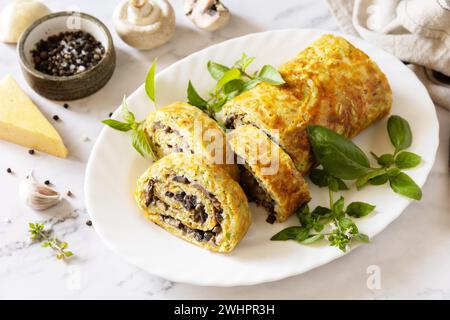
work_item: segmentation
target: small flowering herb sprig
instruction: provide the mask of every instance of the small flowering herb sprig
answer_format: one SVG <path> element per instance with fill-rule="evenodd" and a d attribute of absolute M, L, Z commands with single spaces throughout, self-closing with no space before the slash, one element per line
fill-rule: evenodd
<path fill-rule="evenodd" d="M 73 256 L 73 252 L 66 250 L 68 247 L 68 242 L 63 242 L 59 240 L 55 237 L 51 237 L 49 231 L 45 230 L 45 227 L 43 223 L 33 223 L 29 222 L 29 229 L 30 237 L 33 241 L 42 242 L 41 246 L 46 248 L 50 248 L 55 251 L 57 260 L 68 259 Z"/>
<path fill-rule="evenodd" d="M 224 104 L 241 93 L 254 87 L 261 82 L 265 82 L 274 85 L 281 85 L 285 83 L 280 73 L 272 65 L 265 65 L 258 71 L 250 73 L 246 70 L 254 60 L 254 57 L 248 57 L 244 52 L 241 58 L 230 67 L 211 61 L 208 62 L 207 67 L 209 72 L 213 79 L 217 82 L 214 91 L 209 94 L 211 98 L 205 99 L 200 96 L 194 87 L 191 81 L 189 81 L 187 91 L 188 103 L 201 109 L 213 117 L 215 113 L 219 112 Z"/>
<path fill-rule="evenodd" d="M 155 161 L 156 157 L 152 149 L 144 130 L 145 120 L 137 121 L 134 113 L 129 110 L 126 101 L 126 97 L 124 97 L 121 107 L 121 114 L 123 121 L 119 121 L 114 119 L 107 119 L 102 121 L 102 123 L 116 130 L 124 132 L 132 131 L 132 145 L 137 152 L 143 157 L 147 157 Z M 145 83 L 145 89 L 148 96 L 153 103 L 155 102 L 155 79 L 156 61 L 155 59 L 147 75 Z"/>
<path fill-rule="evenodd" d="M 323 239 L 329 241 L 330 245 L 338 248 L 344 252 L 348 249 L 351 242 L 356 241 L 364 243 L 369 243 L 369 238 L 366 234 L 360 233 L 357 226 L 352 219 L 363 217 L 371 213 L 375 208 L 375 206 L 364 202 L 352 202 L 345 209 L 344 197 L 341 196 L 336 202 L 333 198 L 333 193 L 339 190 L 347 190 L 348 188 L 343 181 L 331 176 L 321 174 L 318 180 L 310 179 L 320 187 L 328 187 L 329 195 L 329 207 L 317 206 L 314 210 L 310 211 L 308 204 L 304 204 L 296 213 L 300 226 L 289 227 L 274 235 L 271 240 L 275 241 L 294 240 L 301 244 L 310 244 Z"/>

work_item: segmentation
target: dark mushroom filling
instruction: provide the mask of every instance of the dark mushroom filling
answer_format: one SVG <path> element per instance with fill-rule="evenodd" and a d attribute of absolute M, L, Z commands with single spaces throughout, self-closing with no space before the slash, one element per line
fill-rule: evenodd
<path fill-rule="evenodd" d="M 177 228 L 197 241 L 202 242 L 209 242 L 216 243 L 216 238 L 222 231 L 220 224 L 223 220 L 223 211 L 219 202 L 215 196 L 193 181 L 192 186 L 204 193 L 212 204 L 212 209 L 216 223 L 213 227 L 206 230 L 202 230 L 190 227 L 178 219 L 169 215 L 170 211 L 170 206 L 164 199 L 170 199 L 179 202 L 184 209 L 189 213 L 188 219 L 201 225 L 207 223 L 209 217 L 204 204 L 200 202 L 196 195 L 190 194 L 182 190 L 176 192 L 166 191 L 163 196 L 155 193 L 155 187 L 156 181 L 152 178 L 147 185 L 145 203 L 147 207 L 153 206 L 160 215 L 160 219 L 165 223 Z M 191 184 L 190 180 L 182 176 L 173 176 L 170 180 L 183 184 Z"/>
<path fill-rule="evenodd" d="M 242 187 L 248 198 L 248 200 L 262 206 L 268 210 L 269 214 L 266 220 L 268 223 L 273 224 L 276 220 L 276 214 L 274 210 L 275 206 L 275 202 L 268 193 L 261 185 L 254 176 L 246 165 L 239 165 L 240 173 L 240 182 Z"/>
<path fill-rule="evenodd" d="M 153 143 L 156 149 L 159 156 L 164 156 L 174 152 L 184 152 L 188 151 L 192 154 L 194 153 L 186 142 L 181 134 L 176 130 L 158 121 L 159 122 L 155 122 L 151 128 L 152 133 L 149 135 L 153 138 Z M 164 131 L 164 135 L 157 135 L 156 132 L 159 131 Z"/>

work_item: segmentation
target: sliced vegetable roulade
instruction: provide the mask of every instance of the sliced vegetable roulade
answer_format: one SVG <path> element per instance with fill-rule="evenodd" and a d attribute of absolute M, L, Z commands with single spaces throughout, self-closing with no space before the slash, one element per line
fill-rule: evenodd
<path fill-rule="evenodd" d="M 136 201 L 150 220 L 177 236 L 192 243 L 216 252 L 229 252 L 236 246 L 246 233 L 250 225 L 251 219 L 247 198 L 238 183 L 220 166 L 208 164 L 200 156 L 181 153 L 173 153 L 153 163 L 150 167 L 138 180 L 136 194 Z"/>
<path fill-rule="evenodd" d="M 215 120 L 212 119 L 198 108 L 182 102 L 177 102 L 158 109 L 152 112 L 147 116 L 145 128 L 153 149 L 159 158 L 175 152 L 183 152 L 191 154 L 198 154 L 202 156 L 206 162 L 221 165 L 236 181 L 240 175 L 237 167 L 234 163 L 232 154 L 227 155 L 231 157 L 227 160 L 225 133 Z"/>
<path fill-rule="evenodd" d="M 272 223 L 276 221 L 281 222 L 285 221 L 301 205 L 309 201 L 310 197 L 307 185 L 299 171 L 296 168 L 291 158 L 277 145 L 260 130 L 253 126 L 249 125 L 245 125 L 239 127 L 228 134 L 230 145 L 233 151 L 237 154 L 239 166 L 241 171 L 241 178 L 240 182 L 250 201 L 254 201 L 263 206 L 270 212 L 266 222 Z"/>
<path fill-rule="evenodd" d="M 223 108 L 222 120 L 227 128 L 236 128 L 242 125 L 251 124 L 264 131 L 290 155 L 298 169 L 305 175 L 314 163 L 307 135 L 306 128 L 308 124 L 316 124 L 324 126 L 349 138 L 355 135 L 389 113 L 392 101 L 392 93 L 386 77 L 376 64 L 364 53 L 341 37 L 330 35 L 324 35 L 290 61 L 278 68 L 286 83 L 282 86 L 278 86 L 262 83 L 225 104 Z"/>

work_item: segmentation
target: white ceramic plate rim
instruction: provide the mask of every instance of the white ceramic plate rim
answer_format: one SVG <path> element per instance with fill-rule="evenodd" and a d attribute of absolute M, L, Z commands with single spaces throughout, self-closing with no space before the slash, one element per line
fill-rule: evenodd
<path fill-rule="evenodd" d="M 299 270 L 292 269 L 288 272 L 284 272 L 265 275 L 264 277 L 243 279 L 236 281 L 233 277 L 223 278 L 219 280 L 215 280 L 198 278 L 190 278 L 183 274 L 181 276 L 170 272 L 163 268 L 148 270 L 151 273 L 172 281 L 199 285 L 216 286 L 228 286 L 251 285 L 279 280 L 306 272 L 310 270 L 332 261 L 344 255 L 344 254 L 338 251 L 332 258 L 322 259 L 318 259 L 307 267 Z M 98 155 L 97 153 L 99 144 L 103 141 L 107 129 L 103 128 L 94 146 L 87 166 L 85 184 L 85 195 L 87 208 L 95 227 L 96 231 L 109 248 L 124 258 L 128 262 L 144 269 L 146 269 L 141 262 L 132 257 L 128 256 L 123 250 L 119 250 L 115 243 L 115 240 L 107 236 L 104 231 L 104 226 L 97 221 L 97 212 L 93 209 L 95 200 L 94 194 L 91 189 L 90 179 L 93 175 L 92 169 L 94 162 Z M 305 32 L 326 33 L 331 33 L 343 36 L 354 43 L 363 43 L 362 40 L 335 32 L 329 32 L 320 30 L 306 29 L 286 29 L 282 30 L 276 30 L 247 35 L 239 38 L 231 39 L 204 49 L 193 54 L 173 64 L 162 71 L 156 77 L 156 81 L 165 74 L 170 72 L 180 64 L 185 63 L 208 50 L 221 46 L 226 46 L 234 41 L 242 41 L 250 38 L 254 36 L 263 36 L 272 37 L 285 32 L 295 32 L 300 30 Z M 418 186 L 423 186 L 434 162 L 439 141 L 438 136 L 439 129 L 436 112 L 433 107 L 432 123 L 434 121 L 434 127 L 430 128 L 431 134 L 435 139 L 429 142 L 428 148 L 432 153 L 428 159 L 429 164 L 425 173 L 417 180 Z M 401 214 L 412 201 L 405 201 L 401 207 L 391 219 L 386 219 L 376 232 L 371 235 L 372 238 L 381 232 Z M 371 45 L 365 43 L 365 45 L 393 59 L 399 60 L 391 55 Z M 133 94 L 129 96 L 129 100 L 133 100 L 144 89 L 142 84 Z M 410 69 L 405 67 L 405 72 L 416 77 Z M 426 90 L 424 86 L 417 80 L 419 86 Z M 429 103 L 433 105 L 430 98 Z"/>

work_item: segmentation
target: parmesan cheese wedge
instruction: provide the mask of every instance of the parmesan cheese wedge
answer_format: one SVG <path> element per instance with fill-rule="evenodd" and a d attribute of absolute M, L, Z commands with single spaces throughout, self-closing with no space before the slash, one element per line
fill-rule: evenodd
<path fill-rule="evenodd" d="M 36 106 L 20 87 L 11 75 L 6 75 L 0 82 L 0 139 L 2 139 L 26 147 L 34 149 L 63 158 L 67 157 L 68 151 L 58 133 Z"/>

